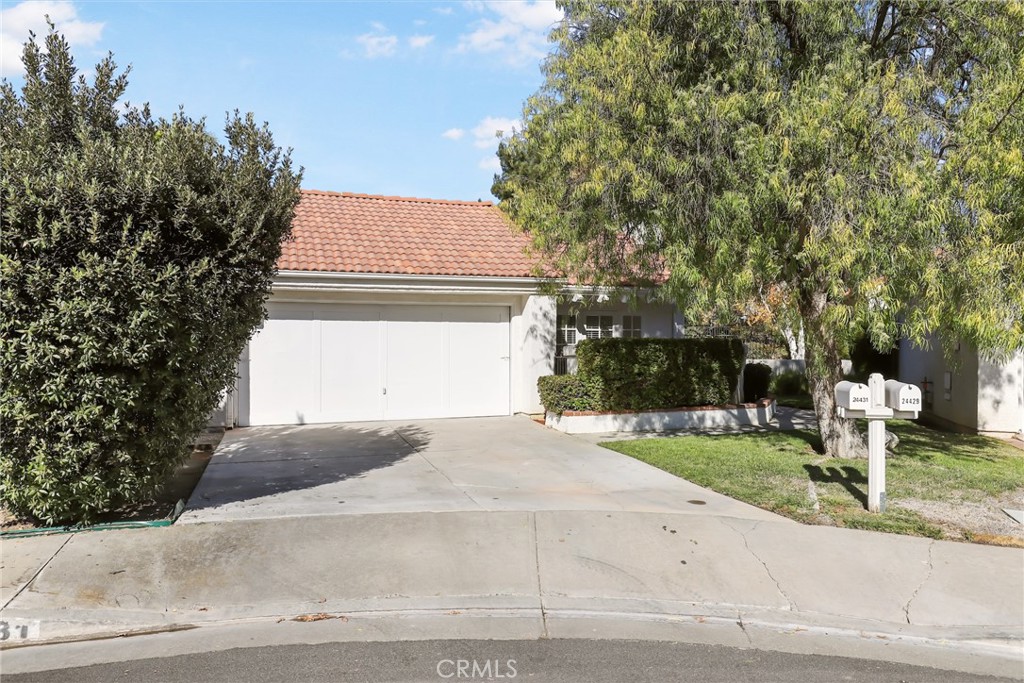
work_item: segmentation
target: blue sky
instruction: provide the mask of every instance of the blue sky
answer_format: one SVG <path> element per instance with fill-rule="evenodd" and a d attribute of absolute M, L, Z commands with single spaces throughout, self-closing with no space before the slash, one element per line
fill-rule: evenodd
<path fill-rule="evenodd" d="M 545 37 L 561 16 L 551 1 L 443 2 L 12 2 L 2 0 L 0 18 L 0 71 L 18 87 L 21 82 L 20 50 L 31 29 L 42 36 L 47 13 L 69 40 L 79 68 L 88 72 L 110 50 L 120 65 L 132 65 L 127 101 L 149 103 L 155 115 L 169 116 L 181 105 L 192 118 L 206 117 L 209 129 L 219 132 L 226 110 L 250 111 L 269 123 L 278 145 L 294 148 L 293 159 L 305 168 L 304 188 L 464 200 L 491 199 L 490 188 L 497 167 L 495 130 L 508 130 L 521 115 L 522 104 L 542 83 L 540 65 L 550 46 Z"/>

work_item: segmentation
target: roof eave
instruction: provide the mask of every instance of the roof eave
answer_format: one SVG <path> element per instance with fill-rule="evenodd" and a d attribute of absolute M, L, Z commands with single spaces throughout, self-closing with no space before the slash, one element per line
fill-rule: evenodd
<path fill-rule="evenodd" d="M 547 279 L 532 277 L 392 274 L 383 273 L 329 272 L 319 271 L 280 270 L 273 284 L 273 292 L 306 291 L 367 292 L 478 293 L 535 293 Z"/>

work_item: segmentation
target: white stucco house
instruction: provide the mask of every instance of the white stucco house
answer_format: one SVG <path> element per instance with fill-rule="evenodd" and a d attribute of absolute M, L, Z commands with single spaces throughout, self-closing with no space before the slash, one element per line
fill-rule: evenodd
<path fill-rule="evenodd" d="M 605 293 L 569 287 L 557 298 L 540 292 L 541 279 L 534 276 L 534 261 L 526 255 L 527 237 L 515 230 L 492 203 L 431 200 L 303 190 L 293 224 L 293 238 L 285 243 L 268 306 L 269 319 L 253 338 L 239 361 L 239 379 L 220 416 L 222 424 L 240 426 L 504 415 L 542 412 L 536 387 L 538 377 L 560 370 L 571 369 L 575 342 L 582 337 L 623 336 L 674 337 L 683 322 L 673 306 L 657 303 L 630 305 Z"/>
<path fill-rule="evenodd" d="M 922 387 L 924 416 L 941 426 L 1001 437 L 1009 437 L 1024 434 L 1024 352 L 1020 352 L 1001 363 L 990 362 L 979 356 L 976 350 L 966 345 L 958 346 L 952 359 L 947 360 L 940 345 L 934 340 L 929 349 L 916 348 L 904 339 L 899 350 L 899 380 Z"/>

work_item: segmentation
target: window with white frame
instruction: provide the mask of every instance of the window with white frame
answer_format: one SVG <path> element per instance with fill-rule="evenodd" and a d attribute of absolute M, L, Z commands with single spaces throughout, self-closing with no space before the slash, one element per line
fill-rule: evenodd
<path fill-rule="evenodd" d="M 556 375 L 567 375 L 570 369 L 569 364 L 568 347 L 577 344 L 577 319 L 575 315 L 557 315 L 556 320 L 556 338 L 554 371 Z"/>
<path fill-rule="evenodd" d="M 639 338 L 642 336 L 641 329 L 641 316 L 637 315 L 624 315 L 622 318 L 622 337 L 627 338 Z"/>
<path fill-rule="evenodd" d="M 609 337 L 613 337 L 613 317 L 610 315 L 588 315 L 585 319 L 585 335 L 587 339 L 596 339 Z"/>
<path fill-rule="evenodd" d="M 567 345 L 575 345 L 577 341 L 577 320 L 575 315 L 558 315 L 556 321 L 556 345 L 560 347 Z"/>

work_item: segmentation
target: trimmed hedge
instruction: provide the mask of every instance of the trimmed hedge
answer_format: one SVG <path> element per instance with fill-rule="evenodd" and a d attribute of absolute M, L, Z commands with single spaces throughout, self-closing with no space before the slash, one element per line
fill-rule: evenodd
<path fill-rule="evenodd" d="M 538 381 L 542 403 L 549 412 L 559 413 L 568 410 L 636 411 L 731 403 L 743 361 L 743 347 L 739 339 L 638 339 L 607 338 L 581 341 L 577 347 L 578 374 L 574 376 L 543 377 Z"/>
<path fill-rule="evenodd" d="M 799 371 L 788 371 L 777 374 L 772 378 L 771 385 L 773 393 L 780 395 L 792 396 L 805 394 L 809 394 L 809 387 L 807 379 L 804 373 Z"/>
<path fill-rule="evenodd" d="M 766 364 L 760 363 L 752 363 L 746 365 L 744 369 L 743 398 L 744 402 L 751 403 L 768 396 L 772 368 Z"/>
<path fill-rule="evenodd" d="M 560 414 L 565 411 L 581 411 L 602 410 L 600 399 L 601 390 L 600 381 L 592 377 L 585 377 L 577 374 L 541 376 L 538 380 L 538 388 L 542 404 L 548 411 Z"/>

